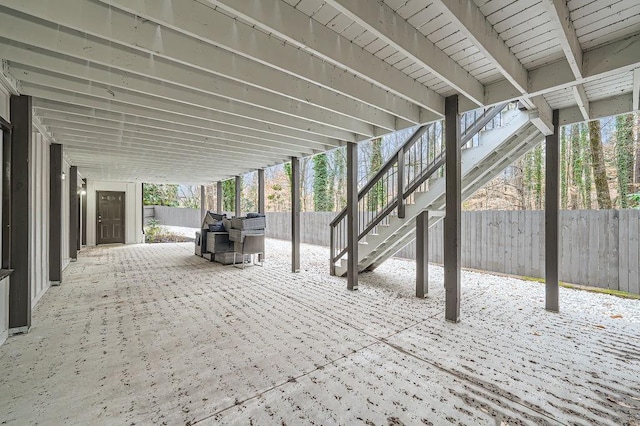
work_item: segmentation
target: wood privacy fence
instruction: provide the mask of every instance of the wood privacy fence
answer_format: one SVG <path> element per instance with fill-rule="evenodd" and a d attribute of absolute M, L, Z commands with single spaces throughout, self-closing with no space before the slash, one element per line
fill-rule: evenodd
<path fill-rule="evenodd" d="M 560 216 L 560 279 L 564 282 L 640 294 L 640 210 L 581 210 L 577 211 L 561 211 Z M 462 267 L 539 278 L 544 278 L 544 211 L 478 211 L 462 213 Z M 301 242 L 329 246 L 329 222 L 335 217 L 335 213 L 301 213 Z M 290 213 L 267 213 L 267 236 L 280 239 L 291 239 Z M 443 222 L 441 221 L 429 230 L 430 262 L 443 263 Z M 415 259 L 415 245 L 412 243 L 397 253 L 397 257 Z"/>

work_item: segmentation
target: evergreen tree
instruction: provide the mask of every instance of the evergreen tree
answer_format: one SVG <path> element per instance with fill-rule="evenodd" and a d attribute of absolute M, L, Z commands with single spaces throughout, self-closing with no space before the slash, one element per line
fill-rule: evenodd
<path fill-rule="evenodd" d="M 284 164 L 284 170 L 286 175 L 287 175 L 290 185 L 294 184 L 293 183 L 292 176 L 292 167 L 291 162 L 288 162 Z"/>
<path fill-rule="evenodd" d="M 385 189 L 383 181 L 379 180 L 369 192 L 367 202 L 369 211 L 377 211 L 379 207 L 384 205 L 384 193 Z M 372 145 L 371 160 L 369 172 L 369 179 L 373 178 L 377 172 L 382 168 L 382 141 L 381 137 L 376 139 L 372 140 Z"/>
<path fill-rule="evenodd" d="M 235 179 L 229 179 L 222 182 L 222 186 L 223 192 L 223 211 L 230 212 L 235 212 Z"/>
<path fill-rule="evenodd" d="M 633 114 L 616 116 L 616 145 L 615 149 L 616 157 L 616 163 L 619 191 L 620 208 L 628 208 L 629 193 L 633 191 L 633 158 L 634 154 L 633 145 Z"/>
<path fill-rule="evenodd" d="M 336 183 L 335 185 L 336 189 L 335 194 L 336 198 L 334 203 L 338 210 L 341 210 L 346 204 L 346 147 L 341 147 L 335 150 L 334 149 L 335 171 Z"/>
<path fill-rule="evenodd" d="M 328 191 L 329 183 L 327 154 L 323 153 L 316 155 L 313 159 L 313 169 L 314 173 L 313 188 L 314 211 L 333 211 L 333 204 L 331 195 Z"/>

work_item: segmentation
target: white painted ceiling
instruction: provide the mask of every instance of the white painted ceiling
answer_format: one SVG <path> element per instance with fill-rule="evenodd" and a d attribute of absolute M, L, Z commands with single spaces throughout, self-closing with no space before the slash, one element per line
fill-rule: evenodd
<path fill-rule="evenodd" d="M 462 111 L 517 99 L 539 112 L 540 122 L 550 126 L 551 109 L 559 109 L 562 124 L 638 110 L 640 83 L 640 2 L 634 0 L 353 0 L 1 0 L 0 5 L 0 57 L 2 61 L 2 81 L 15 92 L 33 96 L 35 121 L 55 142 L 63 144 L 67 158 L 89 179 L 151 182 L 208 183 L 289 160 L 290 156 L 305 156 L 442 118 L 445 96 L 459 93 Z"/>

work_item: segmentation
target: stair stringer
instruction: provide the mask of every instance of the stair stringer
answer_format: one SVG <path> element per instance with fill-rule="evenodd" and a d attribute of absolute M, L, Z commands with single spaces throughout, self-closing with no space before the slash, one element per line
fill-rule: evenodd
<path fill-rule="evenodd" d="M 475 148 L 464 150 L 462 154 L 462 193 L 463 199 L 469 198 L 483 185 L 501 172 L 515 160 L 528 151 L 543 139 L 544 135 L 530 122 L 528 113 L 523 113 L 511 121 L 506 127 L 485 132 L 481 136 L 481 144 Z M 405 218 L 391 217 L 388 226 L 378 227 L 377 234 L 367 234 L 367 245 L 358 245 L 359 272 L 374 269 L 415 239 L 415 219 L 420 212 L 427 210 L 431 213 L 429 219 L 429 227 L 442 220 L 445 204 L 445 178 L 438 178 L 431 183 L 429 191 L 416 194 L 414 204 L 406 205 Z M 336 275 L 340 276 L 346 274 L 346 262 L 340 262 L 336 267 Z"/>

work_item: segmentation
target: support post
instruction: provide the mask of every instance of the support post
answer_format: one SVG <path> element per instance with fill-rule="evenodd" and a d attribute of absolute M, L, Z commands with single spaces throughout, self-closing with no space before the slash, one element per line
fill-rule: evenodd
<path fill-rule="evenodd" d="M 81 202 L 82 206 L 81 211 L 81 224 L 82 222 L 81 233 L 82 236 L 81 241 L 81 245 L 86 246 L 87 242 L 86 231 L 87 233 L 87 180 L 85 177 L 82 187 L 83 197 L 82 195 Z M 143 213 L 144 211 L 144 205 L 143 207 Z M 144 222 L 144 215 L 143 220 Z"/>
<path fill-rule="evenodd" d="M 416 297 L 423 298 L 428 294 L 428 267 L 429 263 L 428 254 L 428 238 L 429 216 L 428 211 L 423 211 L 416 217 Z"/>
<path fill-rule="evenodd" d="M 256 172 L 258 172 L 258 213 L 265 214 L 265 173 L 264 169 L 260 169 Z"/>
<path fill-rule="evenodd" d="M 206 213 L 206 189 L 204 185 L 200 185 L 200 208 L 201 224 L 204 219 L 204 217 Z"/>
<path fill-rule="evenodd" d="M 398 218 L 404 218 L 405 216 L 404 189 L 404 161 L 405 157 L 403 148 L 402 150 L 401 148 L 397 154 L 397 210 Z"/>
<path fill-rule="evenodd" d="M 546 136 L 545 151 L 545 282 L 546 286 L 545 297 L 545 307 L 547 311 L 559 312 L 559 190 L 559 184 L 560 180 L 559 171 L 559 110 L 553 110 L 552 121 L 554 127 L 552 135 Z"/>
<path fill-rule="evenodd" d="M 2 130 L 2 206 L 2 237 L 2 269 L 10 269 L 12 264 L 11 256 L 12 232 L 12 222 L 11 220 L 12 210 L 12 134 L 11 125 L 0 117 L 0 127 Z"/>
<path fill-rule="evenodd" d="M 299 159 L 296 157 L 291 157 L 291 178 L 292 182 L 291 189 L 291 219 L 292 241 L 292 272 L 299 272 L 300 268 L 300 172 Z"/>
<path fill-rule="evenodd" d="M 142 241 L 146 243 L 145 228 L 145 200 L 144 196 L 145 190 L 145 182 L 141 183 L 141 210 L 140 215 L 141 213 L 142 233 Z"/>
<path fill-rule="evenodd" d="M 349 142 L 347 145 L 347 237 L 347 286 L 348 290 L 357 290 L 358 288 L 358 207 L 357 172 L 358 168 L 357 149 L 357 144 Z"/>
<path fill-rule="evenodd" d="M 78 199 L 77 176 L 77 166 L 71 166 L 69 174 L 69 204 L 70 208 L 69 213 L 69 251 L 70 261 L 77 261 L 77 245 L 79 225 L 78 216 Z"/>
<path fill-rule="evenodd" d="M 216 185 L 216 205 L 217 213 L 222 213 L 223 211 L 223 195 L 222 182 L 218 181 Z"/>
<path fill-rule="evenodd" d="M 235 216 L 240 218 L 241 214 L 241 188 L 242 184 L 241 175 L 240 177 L 239 175 L 235 177 L 235 195 L 234 199 L 235 203 Z"/>
<path fill-rule="evenodd" d="M 258 213 L 265 214 L 265 178 L 264 169 L 259 169 L 258 172 Z M 263 245 L 262 252 L 258 256 L 259 263 L 264 261 L 264 254 L 265 250 L 264 243 L 263 239 Z"/>
<path fill-rule="evenodd" d="M 83 197 L 81 189 L 76 189 L 77 195 L 77 202 L 76 206 L 77 216 L 78 217 L 77 222 L 76 250 L 76 253 L 81 250 L 82 226 L 82 203 Z"/>
<path fill-rule="evenodd" d="M 460 134 L 460 120 L 458 108 L 458 95 L 446 97 L 445 105 L 446 187 L 446 215 L 444 225 L 444 274 L 446 307 L 445 314 L 446 321 L 459 322 L 461 285 L 460 281 L 461 273 L 461 247 L 460 243 L 461 235 L 461 157 Z"/>
<path fill-rule="evenodd" d="M 61 251 L 62 233 L 62 172 L 63 156 L 62 145 L 58 144 L 50 144 L 50 197 L 49 201 L 50 205 L 49 230 L 49 279 L 53 285 L 58 285 L 61 283 L 62 269 L 62 255 Z"/>
<path fill-rule="evenodd" d="M 27 333 L 31 325 L 31 303 L 30 248 L 31 241 L 29 237 L 30 219 L 30 167 L 29 160 L 32 137 L 32 104 L 30 96 L 20 96 L 12 95 L 10 99 L 10 114 L 13 126 L 11 144 L 11 229 L 2 232 L 10 232 L 10 269 L 14 269 L 11 278 L 9 297 L 9 334 Z"/>

